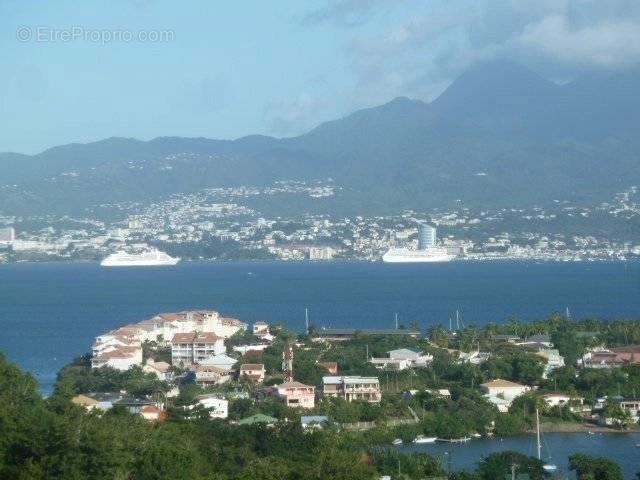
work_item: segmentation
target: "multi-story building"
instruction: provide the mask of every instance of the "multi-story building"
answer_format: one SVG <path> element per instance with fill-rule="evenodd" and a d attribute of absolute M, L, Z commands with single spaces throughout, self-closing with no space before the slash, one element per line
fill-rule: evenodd
<path fill-rule="evenodd" d="M 381 398 L 381 391 L 378 377 L 344 376 L 325 376 L 323 379 L 323 394 L 328 397 L 339 397 L 349 401 L 359 400 L 374 403 L 380 402 Z"/>
<path fill-rule="evenodd" d="M 15 241 L 15 232 L 14 228 L 10 227 L 6 227 L 8 228 L 1 228 L 0 231 L 0 243 L 11 243 Z"/>
<path fill-rule="evenodd" d="M 211 332 L 190 332 L 186 333 L 176 333 L 171 340 L 172 360 L 172 365 L 190 365 L 199 363 L 209 357 L 220 354 L 225 352 L 224 339 Z"/>
<path fill-rule="evenodd" d="M 296 381 L 288 382 L 273 386 L 273 393 L 284 402 L 287 407 L 314 408 L 315 404 L 315 387 L 307 385 Z"/>
<path fill-rule="evenodd" d="M 91 361 L 92 368 L 98 368 L 106 366 L 123 371 L 128 369 L 135 365 L 140 365 L 142 362 L 142 348 L 134 346 L 132 347 L 122 346 L 94 355 Z"/>
<path fill-rule="evenodd" d="M 239 376 L 240 378 L 244 377 L 249 379 L 254 382 L 258 383 L 262 383 L 264 381 L 266 372 L 264 364 L 242 364 L 240 367 Z"/>
<path fill-rule="evenodd" d="M 214 366 L 208 366 L 198 365 L 195 369 L 195 380 L 196 384 L 204 388 L 215 385 L 225 384 L 234 378 L 236 372 L 231 369 L 227 369 Z"/>

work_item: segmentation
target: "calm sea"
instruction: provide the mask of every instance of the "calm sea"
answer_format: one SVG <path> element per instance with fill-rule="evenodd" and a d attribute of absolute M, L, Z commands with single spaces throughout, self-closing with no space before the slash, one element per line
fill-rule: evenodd
<path fill-rule="evenodd" d="M 489 321 L 501 322 L 510 318 L 535 319 L 569 308 L 573 317 L 640 318 L 640 263 L 601 263 L 455 262 L 440 264 L 326 263 L 239 262 L 235 263 L 186 263 L 173 267 L 137 268 L 102 268 L 96 264 L 0 264 L 0 348 L 9 358 L 35 374 L 45 392 L 49 392 L 57 370 L 75 356 L 88 351 L 95 335 L 120 325 L 141 320 L 159 312 L 187 309 L 208 308 L 251 322 L 258 320 L 281 322 L 294 329 L 304 329 L 304 309 L 308 308 L 311 322 L 320 327 L 393 327 L 396 312 L 402 325 L 416 320 L 423 329 L 438 323 L 446 326 L 457 308 L 464 323 L 481 325 Z"/>
<path fill-rule="evenodd" d="M 636 473 L 640 473 L 640 449 L 635 445 L 640 444 L 640 434 L 636 433 L 604 434 L 589 435 L 585 433 L 546 433 L 543 438 L 543 447 L 542 452 L 545 462 L 555 464 L 558 468 L 557 473 L 571 473 L 568 468 L 568 456 L 574 453 L 583 453 L 598 456 L 605 456 L 617 462 L 623 470 L 625 480 L 636 479 Z M 416 451 L 429 453 L 440 457 L 444 465 L 450 466 L 452 470 L 470 470 L 476 467 L 478 461 L 483 457 L 496 452 L 507 450 L 512 450 L 531 456 L 536 456 L 536 445 L 534 435 L 500 439 L 475 439 L 465 444 L 451 444 L 441 443 L 417 445 L 410 444 L 399 447 L 404 452 Z"/>

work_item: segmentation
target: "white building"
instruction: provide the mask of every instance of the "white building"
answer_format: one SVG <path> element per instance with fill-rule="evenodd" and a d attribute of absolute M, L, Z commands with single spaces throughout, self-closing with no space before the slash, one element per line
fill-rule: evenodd
<path fill-rule="evenodd" d="M 335 252 L 332 247 L 325 246 L 321 247 L 309 247 L 309 260 L 329 260 L 333 259 Z"/>
<path fill-rule="evenodd" d="M 204 394 L 197 397 L 197 402 L 205 408 L 209 410 L 210 416 L 212 418 L 217 418 L 226 419 L 228 416 L 228 400 L 220 398 L 214 394 Z"/>
<path fill-rule="evenodd" d="M 409 362 L 411 366 L 416 367 L 421 367 L 426 366 L 433 361 L 433 356 L 429 354 L 423 354 L 423 352 L 405 348 L 401 348 L 403 349 L 398 349 L 387 352 L 389 357 L 390 358 L 396 360 L 405 360 Z"/>
<path fill-rule="evenodd" d="M 0 231 L 0 243 L 11 243 L 15 241 L 15 231 L 13 227 L 9 227 L 5 228 L 1 228 Z"/>
<path fill-rule="evenodd" d="M 565 367 L 565 362 L 564 357 L 560 355 L 559 351 L 556 349 L 544 349 L 535 353 L 544 358 L 546 362 L 543 373 L 543 378 L 548 378 L 548 375 L 558 368 Z"/>
<path fill-rule="evenodd" d="M 172 364 L 177 365 L 181 364 L 186 365 L 190 365 L 201 362 L 208 358 L 225 352 L 224 339 L 211 332 L 190 332 L 188 333 L 178 333 L 174 335 L 171 341 L 172 357 Z"/>
<path fill-rule="evenodd" d="M 378 377 L 344 376 L 325 376 L 323 379 L 323 394 L 327 397 L 339 397 L 349 401 L 357 400 L 373 403 L 381 402 L 381 391 Z"/>
<path fill-rule="evenodd" d="M 507 413 L 510 406 L 514 399 L 530 390 L 530 387 L 506 380 L 500 379 L 489 381 L 480 385 L 481 389 L 485 394 L 485 398 L 490 402 L 497 406 L 499 411 L 503 413 Z"/>
<path fill-rule="evenodd" d="M 543 398 L 547 407 L 551 408 L 556 407 L 564 407 L 565 405 L 569 405 L 571 412 L 579 412 L 584 410 L 584 399 L 581 397 L 576 397 L 561 393 L 550 393 L 544 395 Z"/>
<path fill-rule="evenodd" d="M 123 371 L 127 370 L 133 366 L 142 364 L 142 349 L 138 347 L 121 347 L 111 350 L 102 352 L 92 358 L 91 363 L 93 368 L 98 368 L 106 366 Z"/>

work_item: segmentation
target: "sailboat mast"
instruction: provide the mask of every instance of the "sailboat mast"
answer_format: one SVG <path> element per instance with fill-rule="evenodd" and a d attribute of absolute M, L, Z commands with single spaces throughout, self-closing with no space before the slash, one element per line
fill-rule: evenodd
<path fill-rule="evenodd" d="M 460 329 L 459 320 L 459 310 L 456 310 L 456 330 L 458 330 Z"/>
<path fill-rule="evenodd" d="M 536 422 L 537 442 L 537 456 L 538 460 L 541 460 L 541 447 L 540 434 L 539 413 L 538 409 L 536 407 Z"/>

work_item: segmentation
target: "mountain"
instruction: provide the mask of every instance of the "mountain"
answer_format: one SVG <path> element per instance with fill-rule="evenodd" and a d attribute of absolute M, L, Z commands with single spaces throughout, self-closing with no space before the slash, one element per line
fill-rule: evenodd
<path fill-rule="evenodd" d="M 640 181 L 639 164 L 640 142 L 636 135 L 640 121 L 640 69 L 607 74 L 585 76 L 560 87 L 521 66 L 504 62 L 489 62 L 474 66 L 454 81 L 440 97 L 430 103 L 400 97 L 380 106 L 358 111 L 344 118 L 327 122 L 298 137 L 280 139 L 254 135 L 235 140 L 165 137 L 145 142 L 133 139 L 112 138 L 90 144 L 73 144 L 53 148 L 36 155 L 0 154 L 0 213 L 71 213 L 93 205 L 126 201 L 145 202 L 174 193 L 191 192 L 208 187 L 270 184 L 277 180 L 310 180 L 332 178 L 343 188 L 340 195 L 324 201 L 295 205 L 270 205 L 276 210 L 297 208 L 301 211 L 380 213 L 409 208 L 421 210 L 462 204 L 483 207 L 508 207 L 542 205 L 556 199 L 584 202 L 606 200 L 615 192 Z"/>

